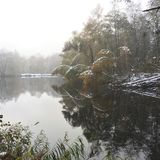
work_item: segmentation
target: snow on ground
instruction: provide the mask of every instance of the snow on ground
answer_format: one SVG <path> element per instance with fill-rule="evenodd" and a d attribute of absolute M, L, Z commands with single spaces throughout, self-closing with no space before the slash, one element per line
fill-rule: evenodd
<path fill-rule="evenodd" d="M 133 74 L 130 78 L 128 78 L 127 82 L 122 85 L 127 86 L 135 86 L 143 83 L 147 83 L 146 84 L 151 82 L 155 82 L 159 80 L 160 80 L 160 73 L 141 73 L 137 74 Z"/>
<path fill-rule="evenodd" d="M 125 90 L 123 91 L 130 92 L 142 95 L 151 97 L 160 99 L 160 73 L 138 73 L 133 75 L 129 78 L 128 78 L 127 82 L 123 83 L 123 86 L 127 87 L 125 88 L 127 89 L 123 89 Z"/>
<path fill-rule="evenodd" d="M 25 74 L 21 74 L 21 78 L 48 78 L 53 76 L 50 74 L 35 74 L 27 73 L 23 73 Z"/>

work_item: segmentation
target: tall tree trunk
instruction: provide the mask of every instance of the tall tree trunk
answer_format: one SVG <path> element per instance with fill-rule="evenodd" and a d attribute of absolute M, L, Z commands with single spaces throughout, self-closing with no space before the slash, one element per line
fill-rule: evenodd
<path fill-rule="evenodd" d="M 92 48 L 90 44 L 88 46 L 89 48 L 91 60 L 91 63 L 95 62 L 94 61 L 94 57 Z"/>

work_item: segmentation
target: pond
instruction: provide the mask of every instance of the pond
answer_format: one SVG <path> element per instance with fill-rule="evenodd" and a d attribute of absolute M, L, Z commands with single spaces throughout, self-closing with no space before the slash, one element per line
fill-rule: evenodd
<path fill-rule="evenodd" d="M 109 149 L 115 158 L 117 157 L 135 159 L 151 159 L 155 160 L 160 158 L 160 99 L 124 91 L 114 90 L 106 91 L 103 95 L 91 98 L 84 95 L 77 87 L 70 84 L 60 86 L 64 80 L 54 77 L 50 78 L 26 78 L 22 79 L 10 78 L 1 79 L 0 84 L 0 114 L 3 114 L 3 121 L 18 122 L 22 122 L 22 124 L 30 126 L 31 130 L 36 133 L 43 129 L 47 136 L 51 145 L 54 145 L 57 140 L 64 137 L 65 132 L 67 132 L 70 139 L 72 140 L 81 135 L 87 142 L 86 144 L 92 151 L 92 155 L 100 156 L 101 152 Z"/>
<path fill-rule="evenodd" d="M 4 78 L 0 80 L 0 112 L 3 116 L 3 121 L 6 122 L 17 123 L 21 121 L 23 125 L 29 126 L 32 131 L 36 135 L 42 130 L 44 130 L 51 144 L 55 144 L 59 138 L 63 139 L 66 131 L 69 137 L 77 138 L 78 136 L 82 135 L 82 131 L 80 127 L 73 128 L 72 126 L 68 124 L 64 117 L 62 113 L 62 105 L 60 103 L 62 96 L 52 89 L 52 84 L 59 85 L 63 83 L 63 79 L 54 78 Z"/>

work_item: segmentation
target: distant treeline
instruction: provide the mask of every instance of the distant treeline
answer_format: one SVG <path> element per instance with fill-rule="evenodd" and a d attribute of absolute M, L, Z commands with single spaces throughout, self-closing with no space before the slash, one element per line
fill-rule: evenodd
<path fill-rule="evenodd" d="M 47 73 L 51 73 L 52 69 L 59 65 L 61 61 L 61 56 L 60 58 L 58 54 L 55 54 L 47 57 L 39 56 L 32 56 L 28 58 L 20 56 L 16 51 L 14 52 L 9 51 L 5 50 L 0 50 L 0 76 L 17 76 L 23 73 L 42 73 L 40 74 Z"/>

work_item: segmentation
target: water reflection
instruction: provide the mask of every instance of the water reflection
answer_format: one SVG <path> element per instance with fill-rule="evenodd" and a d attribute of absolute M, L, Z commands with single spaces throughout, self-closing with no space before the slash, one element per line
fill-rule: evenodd
<path fill-rule="evenodd" d="M 83 134 L 91 145 L 92 150 L 92 154 L 99 154 L 103 150 L 110 150 L 114 157 L 119 156 L 123 158 L 129 157 L 132 159 L 152 159 L 154 160 L 159 159 L 160 155 L 160 100 L 158 99 L 145 96 L 141 96 L 133 93 L 129 93 L 121 91 L 109 91 L 106 95 L 94 98 L 86 98 L 79 90 L 67 85 L 68 86 L 64 86 L 58 90 L 64 96 L 61 102 L 63 105 L 63 114 L 66 120 L 71 126 L 76 127 L 81 127 L 83 131 Z"/>
<path fill-rule="evenodd" d="M 4 79 L 0 79 L 0 110 L 4 116 L 3 120 L 14 122 L 20 121 L 25 125 L 30 125 L 37 134 L 41 129 L 45 130 L 51 144 L 54 144 L 59 138 L 63 138 L 65 131 L 68 131 L 70 137 L 75 138 L 83 133 L 84 136 L 87 140 L 91 149 L 90 156 L 95 155 L 100 155 L 103 150 L 110 150 L 114 157 L 119 156 L 122 158 L 130 157 L 130 159 L 145 159 L 158 160 L 160 156 L 160 100 L 155 98 L 140 95 L 133 93 L 129 93 L 117 90 L 104 92 L 105 95 L 93 98 L 89 97 L 82 93 L 78 84 L 69 83 L 64 84 L 61 88 L 57 84 L 61 83 L 60 79 L 56 79 L 52 78 L 48 79 L 17 79 L 6 78 Z M 38 122 L 36 128 L 32 125 Z M 63 105 L 63 112 L 62 108 Z"/>
<path fill-rule="evenodd" d="M 43 93 L 47 93 L 47 95 L 50 95 L 54 97 L 60 97 L 51 87 L 52 84 L 56 84 L 58 86 L 62 84 L 64 80 L 57 77 L 49 78 L 33 78 L 27 79 L 29 78 L 24 79 L 20 78 L 6 78 L 2 77 L 4 78 L 0 78 L 0 103 L 4 103 L 8 101 L 15 100 L 17 100 L 20 95 L 24 93 L 28 92 L 33 96 L 40 97 Z"/>
<path fill-rule="evenodd" d="M 42 130 L 44 130 L 51 146 L 55 144 L 59 138 L 63 139 L 65 132 L 68 132 L 68 136 L 76 138 L 83 133 L 80 128 L 74 128 L 67 123 L 62 114 L 62 106 L 59 102 L 61 99 L 61 95 L 56 92 L 56 91 L 52 89 L 51 84 L 58 86 L 63 83 L 63 79 L 56 77 L 50 78 L 30 78 L 26 79 L 16 78 L 0 78 L 0 115 L 3 115 L 2 122 L 11 122 L 12 124 L 20 122 L 24 125 L 29 126 L 32 132 L 36 135 Z"/>

